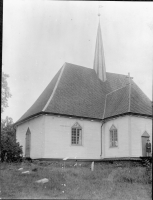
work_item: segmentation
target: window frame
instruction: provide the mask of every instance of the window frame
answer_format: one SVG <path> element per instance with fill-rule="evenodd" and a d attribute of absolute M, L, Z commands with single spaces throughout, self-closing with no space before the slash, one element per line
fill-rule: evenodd
<path fill-rule="evenodd" d="M 112 127 L 111 127 L 109 132 L 110 134 L 110 148 L 114 148 L 118 147 L 118 133 L 117 129 L 113 124 Z"/>
<path fill-rule="evenodd" d="M 72 126 L 71 131 L 71 146 L 82 146 L 82 127 L 77 123 L 76 123 Z M 79 133 L 79 138 L 78 136 Z M 80 143 L 79 141 L 80 139 Z"/>

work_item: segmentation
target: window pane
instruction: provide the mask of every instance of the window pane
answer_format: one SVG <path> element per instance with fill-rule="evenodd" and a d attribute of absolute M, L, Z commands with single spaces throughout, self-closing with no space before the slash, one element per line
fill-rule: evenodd
<path fill-rule="evenodd" d="M 117 136 L 117 131 L 115 129 L 114 133 L 115 139 Z"/>
<path fill-rule="evenodd" d="M 110 138 L 112 143 L 114 139 L 113 132 L 112 130 L 110 133 Z"/>
<path fill-rule="evenodd" d="M 76 129 L 73 128 L 72 131 L 72 133 L 76 133 Z"/>
<path fill-rule="evenodd" d="M 115 129 L 111 130 L 110 131 L 110 146 L 114 146 L 112 147 L 117 146 L 118 146 L 117 137 L 117 130 Z"/>
<path fill-rule="evenodd" d="M 110 131 L 110 146 L 112 146 L 112 131 Z"/>
<path fill-rule="evenodd" d="M 114 133 L 114 141 L 117 141 L 117 129 Z"/>
<path fill-rule="evenodd" d="M 78 144 L 81 145 L 81 137 L 78 137 Z"/>
<path fill-rule="evenodd" d="M 114 146 L 117 147 L 118 146 L 117 137 L 117 130 L 114 130 Z"/>
<path fill-rule="evenodd" d="M 81 144 L 81 134 L 82 130 L 79 128 L 72 128 L 72 134 L 71 143 L 74 144 Z"/>
<path fill-rule="evenodd" d="M 77 130 L 77 144 L 79 144 L 79 132 L 78 131 L 80 130 Z"/>
<path fill-rule="evenodd" d="M 72 130 L 72 138 L 71 142 L 72 144 L 76 144 L 76 129 L 74 127 Z"/>

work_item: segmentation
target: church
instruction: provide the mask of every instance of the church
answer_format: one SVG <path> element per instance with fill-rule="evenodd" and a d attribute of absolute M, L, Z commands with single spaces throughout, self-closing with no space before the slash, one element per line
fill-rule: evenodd
<path fill-rule="evenodd" d="M 130 74 L 126 75 L 106 72 L 104 52 L 100 22 L 99 22 L 96 41 L 93 69 L 88 68 L 65 62 L 61 68 L 54 77 L 42 93 L 34 103 L 27 111 L 15 124 L 17 140 L 23 148 L 23 156 L 35 159 L 65 159 L 63 158 L 82 160 L 95 160 L 121 158 L 136 158 L 146 156 L 146 144 L 148 137 L 152 142 L 152 102 L 135 83 L 130 76 Z"/>

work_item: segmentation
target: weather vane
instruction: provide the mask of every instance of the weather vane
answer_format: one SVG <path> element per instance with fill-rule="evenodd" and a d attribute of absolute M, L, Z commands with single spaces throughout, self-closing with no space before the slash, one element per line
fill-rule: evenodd
<path fill-rule="evenodd" d="M 104 7 L 101 5 L 99 5 L 98 10 L 98 17 L 102 16 L 101 15 L 100 12 L 100 8 Z"/>

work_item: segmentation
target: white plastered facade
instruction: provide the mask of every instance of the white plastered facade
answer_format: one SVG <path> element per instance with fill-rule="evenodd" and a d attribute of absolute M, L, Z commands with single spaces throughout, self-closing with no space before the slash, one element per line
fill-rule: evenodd
<path fill-rule="evenodd" d="M 149 134 L 150 138 L 149 137 L 151 144 L 152 142 L 152 119 L 150 118 L 146 118 L 139 116 L 140 117 L 131 116 L 131 133 L 132 131 L 131 138 L 131 145 L 132 145 L 131 149 L 131 153 L 133 157 L 143 156 L 142 155 L 142 139 L 141 137 L 145 131 Z"/>
<path fill-rule="evenodd" d="M 22 144 L 23 154 L 25 157 L 25 147 L 26 133 L 28 128 L 30 129 L 31 135 L 31 144 L 30 153 L 30 157 L 34 159 L 43 157 L 44 153 L 44 141 L 45 129 L 44 125 L 45 120 L 45 116 L 40 116 L 35 118 L 34 118 L 30 120 L 26 121 L 18 126 L 16 132 L 17 143 L 18 142 L 19 142 L 21 146 Z"/>
<path fill-rule="evenodd" d="M 100 153 L 101 143 L 100 138 L 101 128 L 101 124 L 102 123 L 93 121 L 83 119 L 83 120 L 80 119 L 59 117 L 55 116 L 46 116 L 45 121 L 46 126 L 45 133 L 45 152 L 44 157 L 49 158 L 65 158 L 65 157 L 81 159 L 99 159 L 100 157 Z M 82 128 L 82 145 L 78 146 L 74 145 L 71 144 L 71 131 L 72 127 L 77 121 Z"/>
<path fill-rule="evenodd" d="M 150 136 L 150 141 L 152 141 L 152 122 L 151 118 L 144 117 L 138 116 L 127 115 L 125 116 L 124 116 L 112 119 L 111 120 L 104 123 L 103 128 L 102 141 L 103 139 L 103 148 L 102 146 L 103 152 L 103 157 L 106 158 L 125 157 L 138 157 L 142 156 L 142 137 L 141 139 L 142 134 L 146 131 Z M 118 146 L 116 147 L 110 147 L 110 129 L 113 124 L 116 127 L 118 135 Z"/>
<path fill-rule="evenodd" d="M 152 120 L 149 118 L 130 116 L 124 116 L 109 120 L 105 122 L 102 128 L 102 157 L 100 156 L 101 152 L 101 122 L 94 121 L 83 119 L 71 118 L 59 116 L 43 115 L 27 121 L 19 125 L 16 132 L 17 140 L 23 147 L 23 155 L 25 155 L 25 140 L 27 129 L 29 128 L 31 132 L 31 150 L 30 154 L 32 159 L 41 158 L 59 158 L 61 159 L 67 157 L 71 158 L 84 159 L 99 159 L 104 158 L 127 157 L 138 157 L 142 156 L 142 149 L 141 136 L 145 130 L 150 136 L 150 141 L 152 141 Z M 72 127 L 77 121 L 82 128 L 82 145 L 76 146 L 71 144 L 71 131 Z M 110 129 L 113 124 L 117 128 L 118 136 L 118 147 L 110 147 Z"/>

